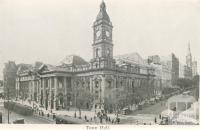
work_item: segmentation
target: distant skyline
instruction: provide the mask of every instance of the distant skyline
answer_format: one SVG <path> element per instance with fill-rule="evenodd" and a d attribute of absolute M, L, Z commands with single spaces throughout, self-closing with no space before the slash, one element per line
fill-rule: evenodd
<path fill-rule="evenodd" d="M 12 0 L 0 0 L 0 79 L 2 79 L 2 71 L 5 62 L 9 60 L 14 61 L 17 63 L 25 63 L 32 64 L 36 61 L 41 61 L 50 64 L 57 64 L 67 55 L 75 54 L 80 56 L 88 61 L 92 56 L 93 31 L 92 26 L 99 11 L 99 7 L 102 0 L 20 0 L 14 1 Z M 198 69 L 199 71 L 200 49 L 200 0 L 104 0 L 106 4 L 108 14 L 114 26 L 113 33 L 114 55 L 117 55 L 136 52 L 140 54 L 145 59 L 150 55 L 155 55 L 166 56 L 174 53 L 179 58 L 180 62 L 185 64 L 185 57 L 187 53 L 188 42 L 190 41 L 192 55 L 198 63 Z"/>

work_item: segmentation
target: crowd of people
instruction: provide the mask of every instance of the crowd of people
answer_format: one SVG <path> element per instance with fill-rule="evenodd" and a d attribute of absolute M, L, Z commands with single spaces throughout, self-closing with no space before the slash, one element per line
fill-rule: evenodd
<path fill-rule="evenodd" d="M 113 118 L 109 117 L 105 112 L 97 112 L 92 118 L 90 115 L 90 117 L 86 115 L 85 114 L 83 118 L 81 116 L 77 117 L 76 112 L 74 114 L 74 118 L 76 118 L 83 119 L 87 122 L 99 124 L 99 123 L 102 124 L 119 124 L 120 122 L 120 118 L 119 117 Z"/>

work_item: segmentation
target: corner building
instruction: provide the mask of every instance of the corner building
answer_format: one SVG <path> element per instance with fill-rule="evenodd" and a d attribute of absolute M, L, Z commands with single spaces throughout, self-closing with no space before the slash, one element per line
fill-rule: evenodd
<path fill-rule="evenodd" d="M 122 59 L 120 63 L 116 63 L 115 59 L 113 57 L 113 49 L 112 34 L 113 26 L 108 15 L 106 11 L 106 6 L 103 1 L 100 6 L 100 10 L 93 25 L 94 36 L 92 47 L 93 53 L 93 57 L 88 63 L 82 58 L 78 56 L 73 55 L 65 57 L 60 63 L 59 65 L 55 66 L 46 64 L 36 65 L 29 65 L 26 67 L 19 67 L 17 74 L 16 83 L 17 95 L 18 99 L 29 100 L 39 104 L 47 109 L 51 110 L 55 110 L 66 109 L 69 107 L 75 107 L 79 105 L 82 108 L 86 108 L 91 110 L 98 109 L 113 109 L 117 106 L 127 106 L 139 102 L 145 98 L 149 98 L 154 96 L 154 69 L 150 66 L 140 66 L 140 64 L 128 62 Z M 85 98 L 90 94 L 91 98 Z M 82 95 L 82 101 L 80 95 Z"/>

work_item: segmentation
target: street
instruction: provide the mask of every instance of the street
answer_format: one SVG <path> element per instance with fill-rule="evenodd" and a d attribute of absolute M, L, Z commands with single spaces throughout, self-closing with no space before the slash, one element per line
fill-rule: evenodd
<path fill-rule="evenodd" d="M 39 118 L 35 116 L 26 116 L 20 115 L 11 111 L 10 114 L 10 121 L 9 121 L 12 125 L 13 121 L 15 121 L 17 119 L 22 119 L 22 117 L 25 121 L 25 124 L 50 124 L 54 123 L 54 122 L 41 118 Z M 6 110 L 3 106 L 3 102 L 0 98 L 0 112 L 2 112 L 3 116 L 3 124 L 7 124 L 8 122 L 8 113 L 7 108 Z"/>
<path fill-rule="evenodd" d="M 159 119 L 159 115 L 163 110 L 167 109 L 167 108 L 163 102 L 161 106 L 161 101 L 156 103 L 154 105 L 150 105 L 146 107 L 145 106 L 142 110 L 138 110 L 134 111 L 129 115 L 122 115 L 118 116 L 121 118 L 121 124 L 145 124 L 143 123 L 150 124 L 155 124 L 154 121 L 156 116 L 157 121 Z"/>

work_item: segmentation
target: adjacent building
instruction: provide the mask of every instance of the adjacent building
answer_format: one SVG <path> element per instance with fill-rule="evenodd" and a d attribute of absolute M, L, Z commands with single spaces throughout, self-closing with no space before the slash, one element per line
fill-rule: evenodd
<path fill-rule="evenodd" d="M 161 57 L 157 55 L 152 55 L 154 56 L 149 56 L 147 62 L 148 60 L 148 62 L 155 70 L 155 83 L 154 85 L 156 89 L 157 95 L 161 95 L 164 88 L 170 88 L 172 86 L 171 82 L 172 78 L 171 71 L 171 62 L 169 57 L 162 57 L 161 59 Z"/>
<path fill-rule="evenodd" d="M 0 98 L 3 97 L 3 80 L 0 80 Z"/>
<path fill-rule="evenodd" d="M 179 63 L 179 78 L 184 78 L 184 64 L 180 62 Z"/>
<path fill-rule="evenodd" d="M 198 75 L 197 68 L 197 61 L 194 60 L 192 63 L 192 73 L 193 77 L 197 75 Z"/>

